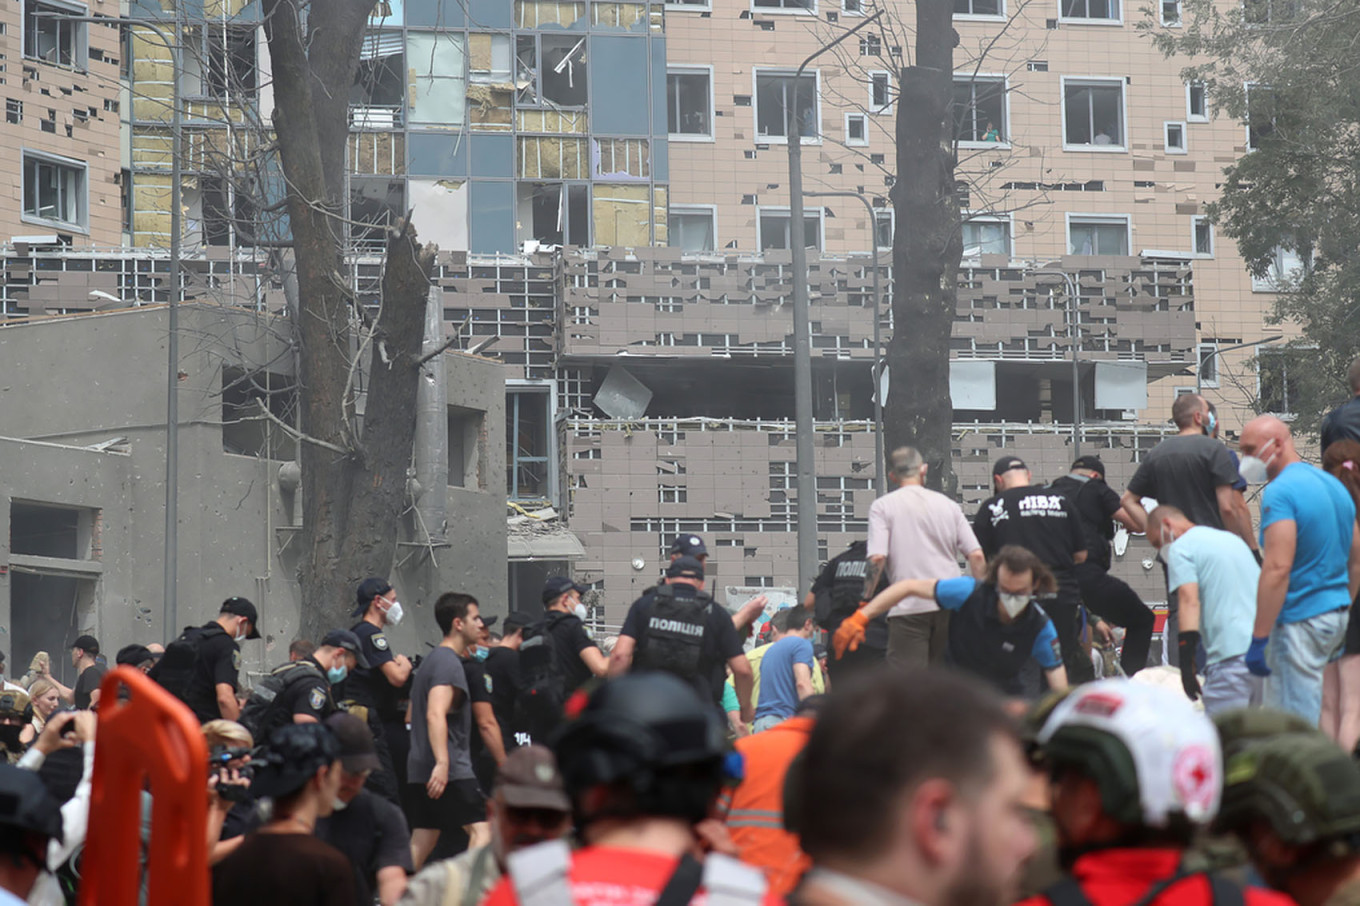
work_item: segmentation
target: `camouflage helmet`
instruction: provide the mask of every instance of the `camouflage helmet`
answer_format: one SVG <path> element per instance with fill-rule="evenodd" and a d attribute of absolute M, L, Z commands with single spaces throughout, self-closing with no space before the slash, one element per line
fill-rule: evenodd
<path fill-rule="evenodd" d="M 1226 761 L 1223 799 L 1216 827 L 1224 831 L 1243 831 L 1254 821 L 1266 821 L 1277 838 L 1291 845 L 1304 845 L 1326 840 L 1341 841 L 1351 851 L 1360 840 L 1360 766 L 1324 734 L 1314 729 L 1240 742 Z"/>
<path fill-rule="evenodd" d="M 7 689 L 0 693 L 0 719 L 11 719 L 25 721 L 31 720 L 32 713 L 29 695 L 25 692 Z"/>
<path fill-rule="evenodd" d="M 1283 734 L 1317 731 L 1316 725 L 1292 713 L 1266 708 L 1245 708 L 1231 710 L 1214 716 L 1213 720 L 1219 734 L 1225 762 L 1237 751 L 1247 745 Z"/>

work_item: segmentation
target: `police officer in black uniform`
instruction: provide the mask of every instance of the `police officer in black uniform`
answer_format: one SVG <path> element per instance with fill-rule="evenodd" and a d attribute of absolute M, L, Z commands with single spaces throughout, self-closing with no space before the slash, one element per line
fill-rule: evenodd
<path fill-rule="evenodd" d="M 149 675 L 186 703 L 201 723 L 217 719 L 237 720 L 241 711 L 237 698 L 241 659 L 239 641 L 260 638 L 258 613 L 252 602 L 242 597 L 232 597 L 223 602 L 217 619 L 202 626 L 186 628 L 181 637 L 169 646 L 164 657 L 152 668 Z"/>
<path fill-rule="evenodd" d="M 327 633 L 322 642 L 308 657 L 286 663 L 276 668 L 256 688 L 242 712 L 241 721 L 256 739 L 268 740 L 274 730 L 289 723 L 314 723 L 323 721 L 337 710 L 332 687 L 343 682 L 355 666 L 368 666 L 357 636 L 348 630 L 338 629 Z"/>
<path fill-rule="evenodd" d="M 506 616 L 503 626 L 503 635 L 499 643 L 491 647 L 482 666 L 489 683 L 491 705 L 501 729 L 502 742 L 507 754 L 515 748 L 530 744 L 532 740 L 526 728 L 519 726 L 516 717 L 516 700 L 521 688 L 519 649 L 524 640 L 524 630 L 535 622 L 532 617 L 522 612 L 515 611 Z"/>
<path fill-rule="evenodd" d="M 997 460 L 992 471 L 997 494 L 983 503 L 974 518 L 974 531 L 985 554 L 991 559 L 1004 545 L 1017 545 L 1030 551 L 1053 573 L 1058 585 L 1056 596 L 1042 601 L 1056 628 L 1069 678 L 1074 684 L 1093 678 L 1094 671 L 1079 643 L 1079 629 L 1081 597 L 1073 567 L 1086 560 L 1087 552 L 1079 514 L 1063 495 L 1044 487 L 1033 485 L 1030 471 L 1019 457 L 1008 455 Z"/>
<path fill-rule="evenodd" d="M 704 542 L 699 536 L 690 534 L 676 536 L 669 549 L 669 556 L 671 563 L 683 556 L 691 557 L 699 561 L 701 565 L 705 565 L 709 555 Z"/>
<path fill-rule="evenodd" d="M 1082 601 L 1087 610 L 1126 629 L 1120 665 L 1125 674 L 1131 676 L 1146 665 L 1154 623 L 1153 613 L 1126 583 L 1109 574 L 1111 563 L 1111 544 L 1116 519 L 1133 530 L 1133 520 L 1123 511 L 1119 495 L 1106 484 L 1104 463 L 1096 455 L 1085 455 L 1074 461 L 1070 473 L 1053 481 L 1050 487 L 1067 497 L 1080 517 L 1087 553 L 1086 561 L 1076 564 L 1073 572 L 1079 587 Z"/>
<path fill-rule="evenodd" d="M 634 670 L 660 670 L 673 673 L 690 683 L 703 699 L 720 708 L 726 666 L 731 668 L 744 722 L 750 723 L 755 709 L 750 697 L 754 678 L 740 638 L 728 613 L 703 591 L 704 567 L 695 557 L 680 556 L 666 568 L 666 583 L 636 600 L 629 609 L 610 659 L 609 672 L 612 677 Z"/>
<path fill-rule="evenodd" d="M 360 583 L 356 592 L 356 605 L 353 616 L 362 618 L 350 628 L 358 638 L 367 667 L 356 667 L 344 693 L 354 704 L 367 710 L 370 728 L 374 734 L 382 769 L 370 775 L 369 788 L 395 802 L 406 785 L 406 764 L 409 747 L 409 732 L 406 727 L 404 702 L 413 667 L 410 658 L 393 652 L 384 631 L 387 626 L 396 626 L 404 616 L 404 611 L 390 583 L 382 577 L 370 577 Z"/>
<path fill-rule="evenodd" d="M 818 627 L 833 635 L 844 619 L 856 610 L 863 600 L 865 578 L 868 573 L 867 540 L 857 540 L 839 555 L 829 560 L 815 581 L 804 601 L 804 606 L 813 613 Z M 829 659 L 827 663 L 828 675 L 834 687 L 858 670 L 871 669 L 881 664 L 886 656 L 888 629 L 885 614 L 869 622 L 866 640 L 855 651 L 846 653 L 841 659 Z M 888 586 L 887 577 L 882 576 L 875 590 L 876 595 Z"/>

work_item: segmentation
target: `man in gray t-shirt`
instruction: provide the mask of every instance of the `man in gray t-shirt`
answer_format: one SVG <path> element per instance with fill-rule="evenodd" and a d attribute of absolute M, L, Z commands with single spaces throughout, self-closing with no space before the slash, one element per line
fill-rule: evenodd
<path fill-rule="evenodd" d="M 428 654 L 414 674 L 411 693 L 411 744 L 407 762 L 408 782 L 407 808 L 412 830 L 411 841 L 413 858 L 417 871 L 434 848 L 442 831 L 462 828 L 469 834 L 469 849 L 489 842 L 490 835 L 486 820 L 486 798 L 476 781 L 470 754 L 471 716 L 468 685 L 461 660 L 480 637 L 483 625 L 476 600 L 467 594 L 445 593 L 435 604 L 435 619 L 445 636 L 438 647 Z"/>

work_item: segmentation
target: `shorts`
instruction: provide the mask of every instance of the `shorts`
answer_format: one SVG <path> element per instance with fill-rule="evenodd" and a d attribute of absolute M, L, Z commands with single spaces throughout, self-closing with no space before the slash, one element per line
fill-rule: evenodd
<path fill-rule="evenodd" d="M 411 829 L 432 829 L 451 832 L 466 826 L 487 820 L 486 797 L 476 779 L 468 778 L 449 781 L 439 799 L 429 799 L 425 784 L 408 784 L 408 816 Z"/>

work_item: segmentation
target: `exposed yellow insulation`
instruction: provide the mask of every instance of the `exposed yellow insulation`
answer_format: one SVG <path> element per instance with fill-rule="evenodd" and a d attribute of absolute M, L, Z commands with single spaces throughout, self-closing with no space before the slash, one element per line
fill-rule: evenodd
<path fill-rule="evenodd" d="M 554 25 L 568 27 L 576 23 L 586 15 L 586 3 L 582 0 L 516 0 L 515 4 L 516 22 L 519 28 L 535 28 Z"/>
<path fill-rule="evenodd" d="M 615 2 L 615 0 L 597 0 L 592 5 L 592 21 L 597 26 L 631 28 L 644 19 L 647 13 L 646 3 L 630 2 Z"/>
<path fill-rule="evenodd" d="M 519 177 L 550 179 L 589 179 L 589 166 L 586 140 L 566 137 L 521 137 L 518 142 Z"/>
<path fill-rule="evenodd" d="M 652 203 L 650 186 L 642 185 L 614 185 L 596 182 L 593 186 L 594 241 L 596 245 L 619 246 L 651 246 L 651 217 Z"/>

